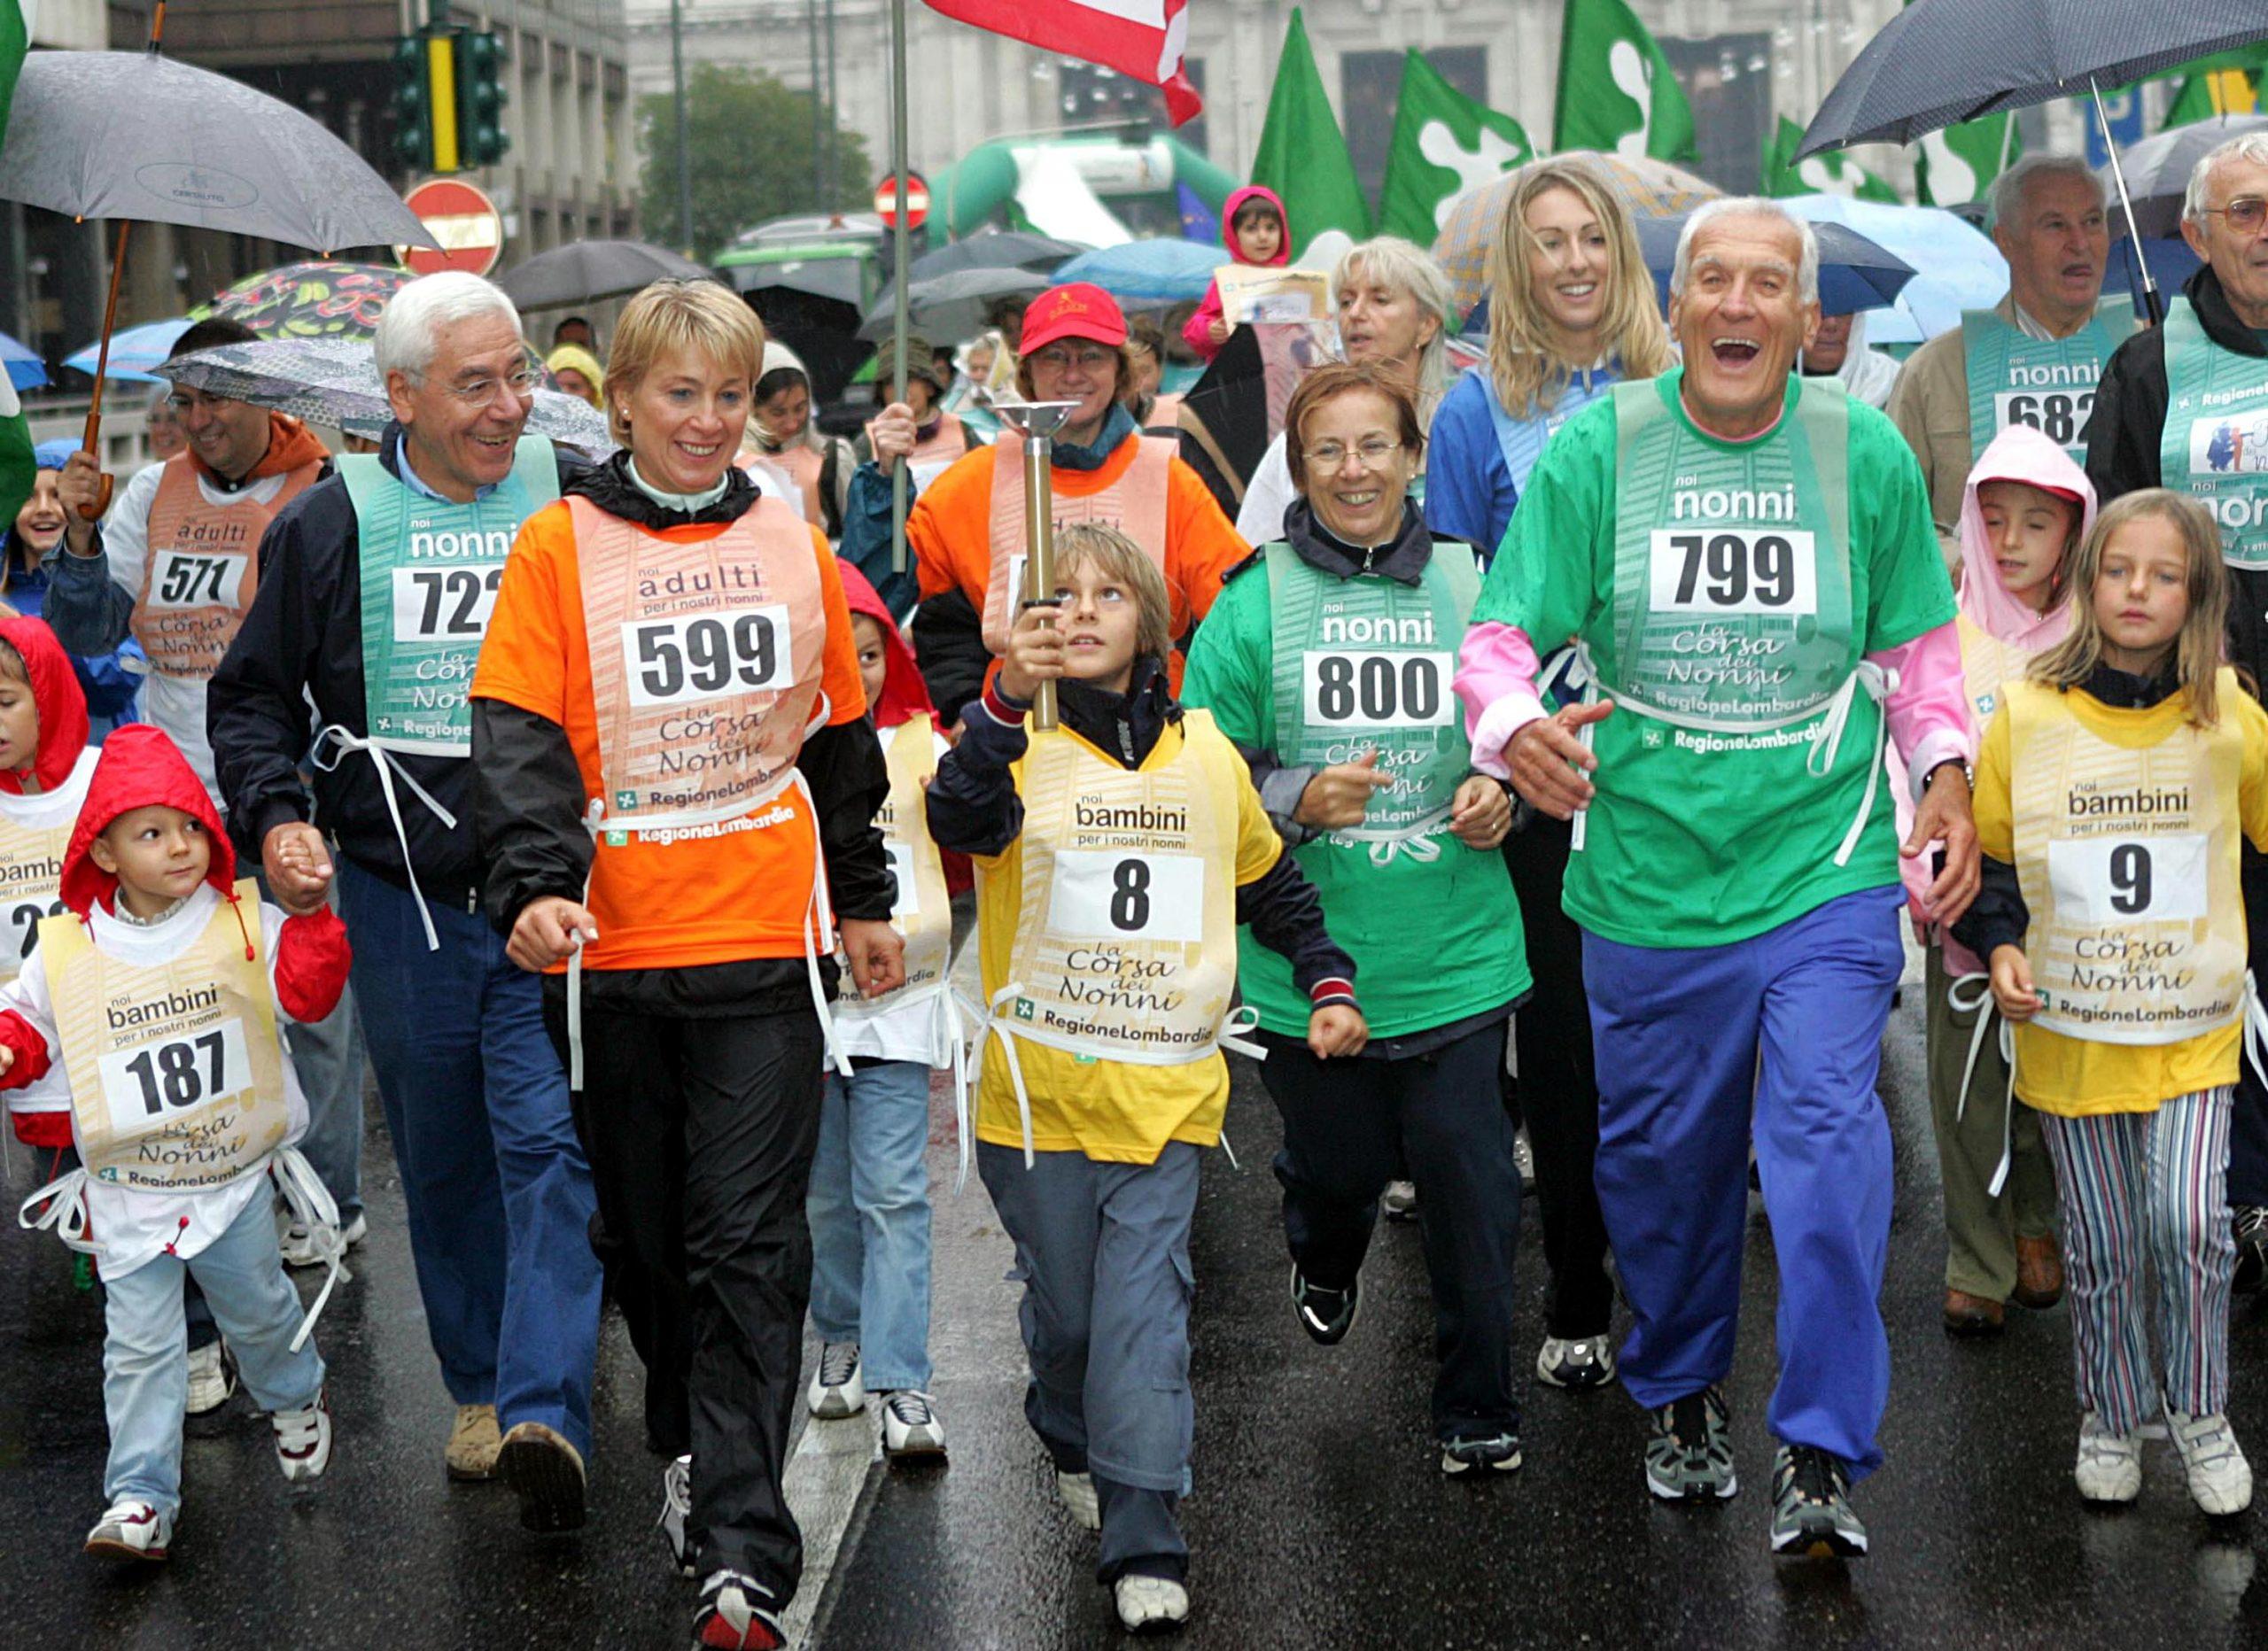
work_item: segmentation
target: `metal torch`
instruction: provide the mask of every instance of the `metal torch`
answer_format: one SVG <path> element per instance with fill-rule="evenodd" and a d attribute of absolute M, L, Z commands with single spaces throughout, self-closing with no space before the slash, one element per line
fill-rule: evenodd
<path fill-rule="evenodd" d="M 996 403 L 993 409 L 1006 425 L 1021 437 L 1026 536 L 1026 560 L 1021 590 L 1010 593 L 1016 604 L 1008 617 L 1013 627 L 1027 601 L 1051 600 L 1054 590 L 1053 542 L 1054 528 L 1052 492 L 1052 439 L 1080 406 L 1077 401 Z M 1052 731 L 1057 725 L 1056 683 L 1048 679 L 1035 686 L 1031 725 L 1037 731 Z"/>

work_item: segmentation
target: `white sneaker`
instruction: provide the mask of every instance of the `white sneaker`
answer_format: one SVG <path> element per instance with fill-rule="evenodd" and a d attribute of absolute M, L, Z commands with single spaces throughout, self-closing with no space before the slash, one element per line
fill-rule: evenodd
<path fill-rule="evenodd" d="M 2137 1499 L 2142 1484 L 2142 1438 L 2139 1432 L 2123 1436 L 2109 1434 L 2096 1412 L 2083 1415 L 2073 1477 L 2082 1498 L 2093 1503 L 2129 1504 Z"/>
<path fill-rule="evenodd" d="M 807 1392 L 807 1404 L 812 1416 L 822 1419 L 843 1419 L 863 1412 L 866 1395 L 863 1384 L 859 1345 L 856 1343 L 823 1343 L 817 1368 Z"/>
<path fill-rule="evenodd" d="M 217 1337 L 214 1342 L 188 1352 L 188 1382 L 185 1411 L 188 1415 L 203 1415 L 225 1405 L 236 1390 L 236 1374 L 232 1360 L 227 1357 L 224 1342 Z"/>
<path fill-rule="evenodd" d="M 160 1513 L 152 1504 L 135 1499 L 122 1499 L 109 1508 L 85 1538 L 84 1551 L 99 1557 L 158 1562 L 166 1560 L 174 1526 L 173 1515 Z"/>
<path fill-rule="evenodd" d="M 1114 1598 L 1121 1625 L 1130 1632 L 1169 1631 L 1186 1622 L 1189 1607 L 1188 1592 L 1183 1584 L 1163 1577 L 1130 1574 L 1121 1576 L 1114 1585 Z"/>
<path fill-rule="evenodd" d="M 1079 1526 L 1087 1531 L 1099 1531 L 1101 1523 L 1098 1494 L 1091 1473 L 1068 1474 L 1059 1470 L 1054 1475 L 1059 1499 Z"/>
<path fill-rule="evenodd" d="M 307 1406 L 275 1412 L 271 1416 L 277 1461 L 286 1480 L 295 1483 L 312 1481 L 326 1470 L 331 1452 L 332 1427 L 327 1404 L 327 1393 L 319 1392 L 315 1400 Z"/>
<path fill-rule="evenodd" d="M 891 1458 L 943 1456 L 946 1450 L 944 1429 L 928 1395 L 916 1390 L 897 1390 L 889 1393 L 882 1406 L 885 1453 Z"/>
<path fill-rule="evenodd" d="M 657 1524 L 674 1565 L 680 1575 L 688 1577 L 695 1576 L 695 1557 L 688 1542 L 687 1528 L 691 1510 L 689 1474 L 692 1460 L 690 1454 L 677 1458 L 665 1468 L 664 1477 L 664 1502 Z"/>
<path fill-rule="evenodd" d="M 1578 1390 L 1603 1387 L 1615 1381 L 1616 1363 L 1610 1336 L 1568 1339 L 1548 1337 L 1540 1351 L 1535 1373 L 1544 1383 L 1565 1389 Z"/>
<path fill-rule="evenodd" d="M 324 1257 L 317 1244 L 312 1229 L 304 1223 L 293 1221 L 284 1229 L 279 1244 L 284 1266 L 296 1268 L 324 1266 Z M 346 1247 L 359 1245 L 367 1236 L 367 1221 L 363 1214 L 359 1213 L 339 1231 L 342 1244 Z"/>
<path fill-rule="evenodd" d="M 2225 1415 L 2194 1416 L 2170 1410 L 2166 1414 L 2167 1425 L 2185 1468 L 2191 1496 L 2203 1512 L 2216 1516 L 2239 1514 L 2250 1505 L 2253 1489 L 2252 1473 Z"/>

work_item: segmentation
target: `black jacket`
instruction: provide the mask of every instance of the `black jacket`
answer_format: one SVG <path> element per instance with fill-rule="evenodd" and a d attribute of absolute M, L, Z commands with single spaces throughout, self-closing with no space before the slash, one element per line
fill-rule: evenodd
<path fill-rule="evenodd" d="M 1028 708 L 1007 697 L 997 686 L 964 709 L 965 731 L 959 743 L 944 756 L 926 794 L 928 825 L 940 848 L 980 857 L 1002 854 L 1021 832 L 1025 810 L 1010 767 L 1026 751 L 1027 737 L 1021 717 Z M 1236 890 L 1236 922 L 1252 926 L 1254 938 L 1290 960 L 1298 988 L 1309 994 L 1324 980 L 1354 981 L 1355 964 L 1325 931 L 1320 899 L 1287 849 L 1265 875 Z M 1068 678 L 1058 682 L 1060 723 L 1130 770 L 1140 766 L 1168 725 L 1181 721 L 1183 710 L 1169 694 L 1162 662 L 1148 656 L 1138 661 L 1129 693 L 1118 695 Z"/>
<path fill-rule="evenodd" d="M 1989 965 L 1993 949 L 2003 944 L 2023 947 L 2031 923 L 2015 865 L 1985 855 L 1981 857 L 1982 883 L 1978 893 L 1965 914 L 1953 925 L 1953 937 Z M 2179 690 L 2178 669 L 2171 657 L 2155 678 L 2141 678 L 2099 663 L 2081 691 L 2112 709 L 2146 709 L 2161 702 Z"/>
<path fill-rule="evenodd" d="M 233 839 L 244 857 L 257 864 L 265 836 L 276 825 L 309 820 L 311 805 L 302 771 L 317 730 L 333 723 L 359 738 L 367 733 L 358 522 L 344 480 L 330 472 L 280 512 L 260 539 L 258 588 L 233 644 L 208 685 L 207 729 Z M 392 759 L 457 818 L 448 828 L 405 785 L 395 787 L 419 885 L 429 900 L 460 910 L 473 910 L 479 873 L 471 823 L 469 764 L 464 759 L 396 756 Z M 314 811 L 340 849 L 361 867 L 406 888 L 403 857 L 371 756 L 343 752 L 314 770 Z M 391 475 L 400 477 L 400 427 L 390 424 L 381 439 L 381 461 Z M 579 461 L 558 459 L 562 485 L 581 470 Z"/>
<path fill-rule="evenodd" d="M 595 845 L 584 822 L 585 790 L 568 734 L 558 724 L 503 701 L 476 697 L 472 701 L 472 815 L 483 859 L 487 907 L 493 924 L 507 934 L 528 903 L 548 895 L 581 901 Z M 889 919 L 895 888 L 881 833 L 872 824 L 889 789 L 885 758 L 870 719 L 822 727 L 804 742 L 797 763 L 812 797 L 832 903 L 838 919 Z M 804 960 L 767 958 L 671 970 L 591 971 L 584 975 L 586 994 L 599 1006 L 637 1012 L 687 1015 L 795 1012 L 809 1005 Z M 588 498 L 607 513 L 653 531 L 694 523 L 729 523 L 750 508 L 759 494 L 744 472 L 728 469 L 726 492 L 718 502 L 689 515 L 660 507 L 627 478 L 628 453 L 619 453 L 571 481 L 564 491 Z M 823 958 L 821 970 L 832 985 L 835 965 Z"/>
<path fill-rule="evenodd" d="M 2086 471 L 2102 505 L 2132 491 L 2163 485 L 2160 460 L 2163 429 L 2169 399 L 2163 327 L 2137 330 L 2116 350 L 2104 367 L 2087 432 Z M 2230 663 L 2256 683 L 2268 683 L 2268 570 L 2232 569 L 2228 625 Z M 2268 376 L 2268 347 L 2234 312 L 2218 277 L 2209 264 L 2198 269 L 2184 289 L 2209 339 L 2224 350 L 2264 360 L 2264 376 Z"/>

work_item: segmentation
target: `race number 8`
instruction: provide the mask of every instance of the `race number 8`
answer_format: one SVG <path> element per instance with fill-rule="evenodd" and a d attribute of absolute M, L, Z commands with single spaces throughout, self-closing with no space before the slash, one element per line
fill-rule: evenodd
<path fill-rule="evenodd" d="M 2093 389 L 2063 391 L 2040 392 L 2023 391 L 2000 392 L 1995 398 L 1999 428 L 2005 429 L 2013 424 L 2023 424 L 2036 429 L 2059 446 L 2070 446 L 2077 442 L 2092 413 L 2094 398 Z"/>
<path fill-rule="evenodd" d="M 1056 856 L 1045 928 L 1052 935 L 1070 939 L 1188 942 L 1200 940 L 1203 933 L 1204 866 L 1198 856 L 1103 850 L 1064 850 Z"/>
<path fill-rule="evenodd" d="M 2058 919 L 2110 927 L 2140 922 L 2194 921 L 2206 916 L 2209 898 L 2207 839 L 2202 833 L 2171 833 L 2138 840 L 2052 841 L 2048 845 L 2048 866 Z"/>
<path fill-rule="evenodd" d="M 1653 531 L 1650 543 L 1650 606 L 1656 613 L 1747 614 L 1789 616 L 1811 615 L 1816 610 L 1816 573 L 1814 534 L 1803 530 L 1723 530 L 1712 531 Z"/>
<path fill-rule="evenodd" d="M 1302 655 L 1303 717 L 1309 726 L 1351 727 L 1432 727 L 1448 724 L 1455 711 L 1447 686 L 1455 670 L 1454 657 L 1445 653 L 1309 651 Z"/>
<path fill-rule="evenodd" d="M 788 612 L 784 606 L 773 606 L 625 624 L 620 628 L 625 667 L 631 704 L 643 708 L 706 700 L 738 693 L 776 690 L 788 686 L 792 670 Z"/>

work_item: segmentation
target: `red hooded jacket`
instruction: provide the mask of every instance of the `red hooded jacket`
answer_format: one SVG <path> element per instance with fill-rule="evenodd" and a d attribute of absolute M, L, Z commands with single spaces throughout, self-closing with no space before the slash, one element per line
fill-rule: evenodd
<path fill-rule="evenodd" d="M 127 725 L 107 737 L 64 857 L 59 896 L 83 921 L 97 903 L 112 910 L 118 880 L 94 862 L 89 849 L 95 838 L 120 817 L 139 808 L 163 805 L 192 816 L 204 825 L 212 856 L 206 880 L 230 904 L 252 956 L 251 926 L 260 921 L 257 908 L 247 914 L 235 891 L 236 857 L 216 809 L 192 769 L 167 735 L 151 725 Z M 327 904 L 312 915 L 290 917 L 281 928 L 272 971 L 278 1001 L 286 1014 L 303 1023 L 322 1019 L 335 1009 L 346 986 L 351 957 L 344 925 Z M 0 1044 L 14 1051 L 15 1061 L 0 1081 L 0 1089 L 19 1087 L 43 1074 L 53 1059 L 43 1036 L 21 1015 L 0 1012 Z"/>
<path fill-rule="evenodd" d="M 1222 238 L 1232 262 L 1247 263 L 1239 248 L 1233 227 L 1236 213 L 1246 203 L 1258 199 L 1275 207 L 1282 232 L 1279 246 L 1269 267 L 1282 267 L 1289 263 L 1292 249 L 1288 217 L 1279 198 L 1271 190 L 1258 185 L 1248 185 L 1232 191 L 1224 205 L 1222 220 Z M 1223 318 L 1223 309 L 1216 280 L 1183 329 L 1183 339 L 1209 364 L 1222 346 L 1211 338 L 1211 325 Z"/>
<path fill-rule="evenodd" d="M 38 718 L 37 748 L 29 771 L 42 791 L 52 791 L 67 780 L 88 741 L 89 725 L 84 694 L 68 658 L 49 626 L 38 618 L 0 617 L 0 636 L 25 662 Z M 24 794 L 24 770 L 0 770 L 0 789 L 12 794 Z"/>
<path fill-rule="evenodd" d="M 870 708 L 878 730 L 892 728 L 919 715 L 939 720 L 913 652 L 886 606 L 866 577 L 847 560 L 837 560 L 847 605 L 854 616 L 863 614 L 878 622 L 885 633 L 886 673 L 882 694 Z M 956 895 L 974 886 L 973 868 L 966 855 L 941 849 L 948 891 Z"/>

